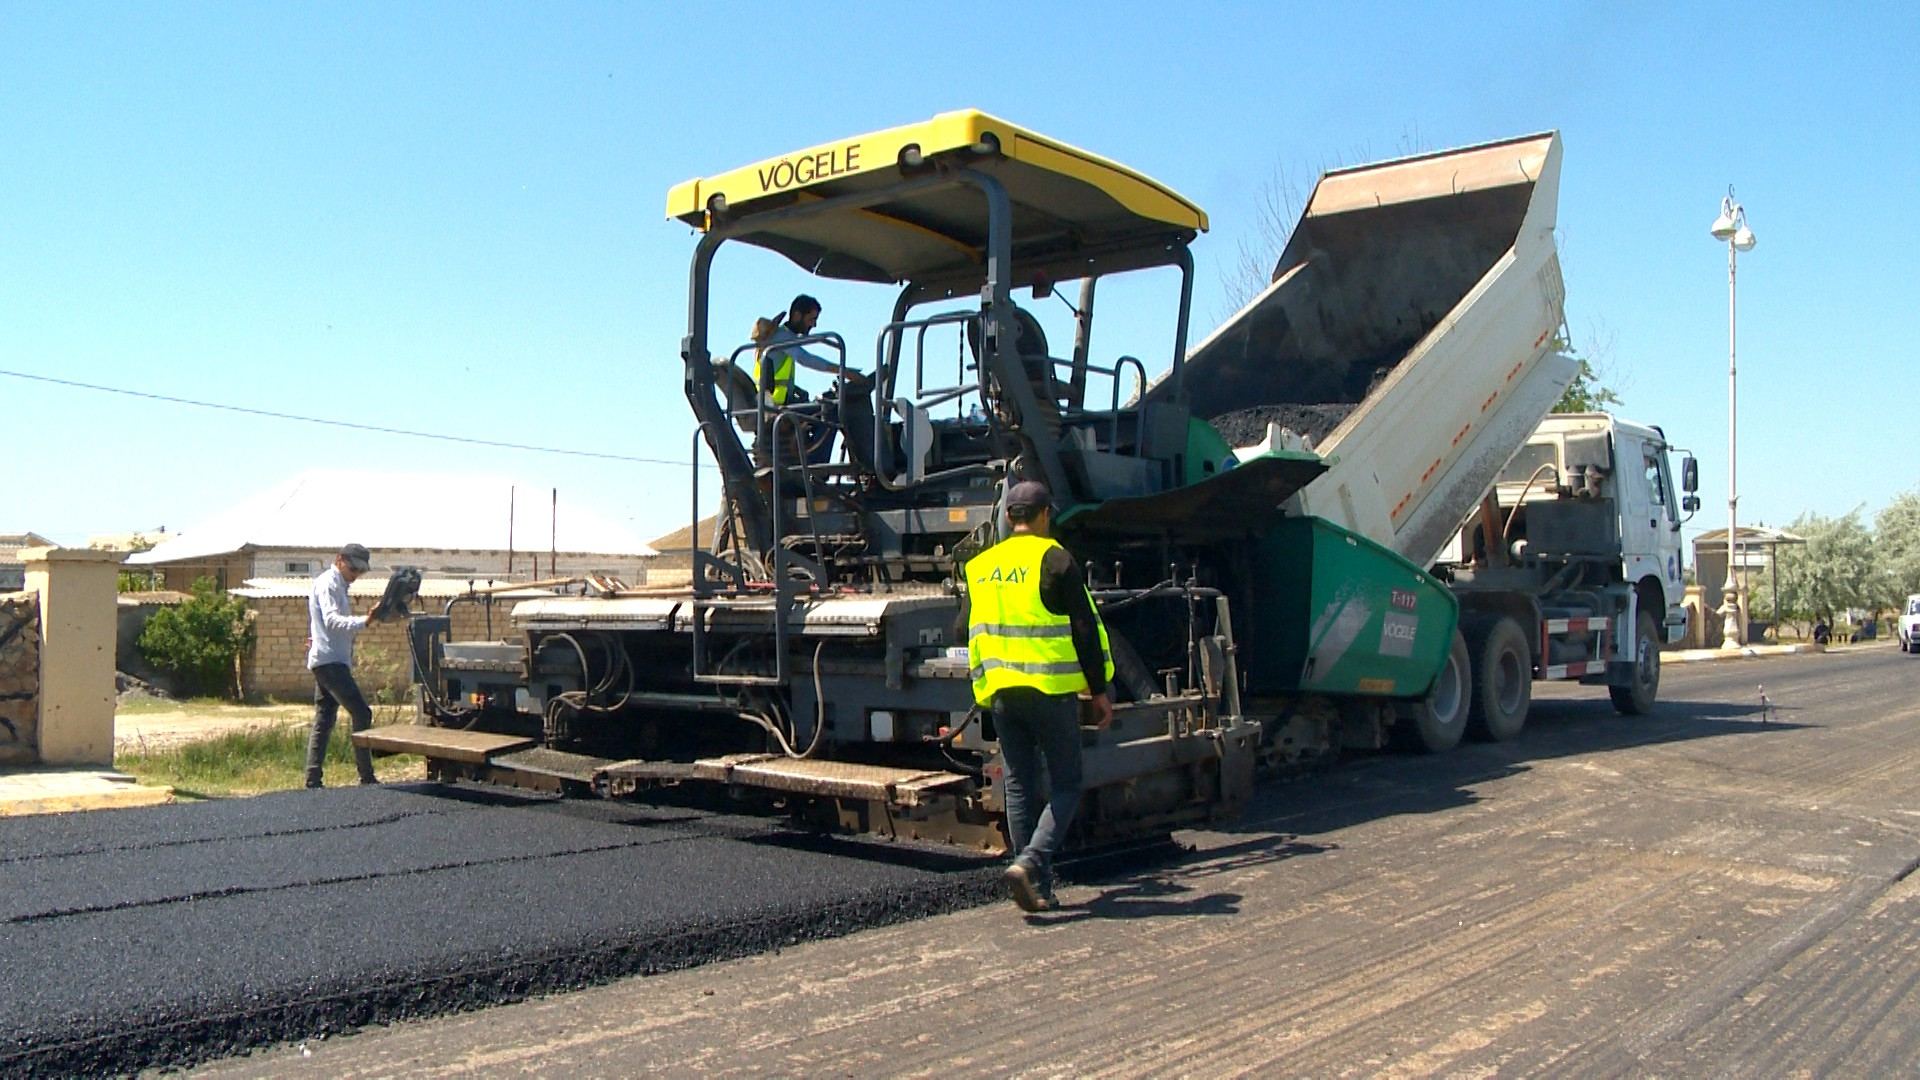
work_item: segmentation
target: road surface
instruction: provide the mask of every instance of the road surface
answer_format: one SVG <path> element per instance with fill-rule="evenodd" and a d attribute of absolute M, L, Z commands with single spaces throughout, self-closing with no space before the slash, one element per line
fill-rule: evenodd
<path fill-rule="evenodd" d="M 1910 1075 L 1920 1060 L 1920 889 L 1908 875 L 1920 858 L 1920 658 L 1878 650 L 1672 667 L 1653 717 L 1620 719 L 1592 688 L 1543 687 L 1528 732 L 1515 744 L 1473 746 L 1436 760 L 1394 756 L 1347 763 L 1331 775 L 1265 789 L 1249 818 L 1232 831 L 1190 836 L 1198 850 L 1179 864 L 1068 889 L 1069 910 L 1030 920 L 1002 903 L 764 955 L 489 1010 L 270 1050 L 206 1067 L 205 1076 L 635 1075 L 652 1072 L 813 1075 L 976 1073 L 1094 1076 L 1751 1075 Z"/>

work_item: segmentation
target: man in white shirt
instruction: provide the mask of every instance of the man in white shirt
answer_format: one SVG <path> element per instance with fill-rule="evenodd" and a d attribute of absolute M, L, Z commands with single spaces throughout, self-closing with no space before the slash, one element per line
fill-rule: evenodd
<path fill-rule="evenodd" d="M 331 567 L 314 579 L 309 599 L 310 644 L 306 665 L 315 678 L 315 713 L 307 751 L 306 788 L 322 788 L 322 770 L 327 745 L 341 705 L 347 708 L 353 732 L 369 729 L 372 713 L 351 672 L 354 637 L 371 621 L 377 600 L 365 617 L 352 615 L 347 587 L 369 569 L 370 555 L 366 547 L 352 542 L 344 546 Z M 353 755 L 361 784 L 377 783 L 369 750 L 356 746 Z"/>

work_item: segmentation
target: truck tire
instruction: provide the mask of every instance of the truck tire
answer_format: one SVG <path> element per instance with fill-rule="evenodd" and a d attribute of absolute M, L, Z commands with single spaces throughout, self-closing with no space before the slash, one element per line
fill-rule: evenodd
<path fill-rule="evenodd" d="M 1609 693 L 1616 711 L 1624 715 L 1644 715 L 1651 711 L 1655 702 L 1660 678 L 1660 628 L 1650 613 L 1644 610 L 1638 613 L 1636 654 L 1630 684 L 1623 686 L 1609 686 Z"/>
<path fill-rule="evenodd" d="M 1464 631 L 1472 669 L 1472 692 L 1469 697 L 1468 725 L 1476 737 L 1496 741 L 1508 741 L 1518 737 L 1524 727 L 1531 700 L 1532 668 L 1531 656 L 1524 632 L 1512 618 L 1504 616 L 1478 616 L 1467 621 Z"/>
<path fill-rule="evenodd" d="M 1430 753 L 1444 753 L 1458 745 L 1466 731 L 1468 702 L 1472 686 L 1471 668 L 1466 642 L 1456 628 L 1446 664 L 1428 696 L 1417 707 L 1410 721 L 1405 724 L 1411 738 L 1403 740 L 1415 749 Z"/>

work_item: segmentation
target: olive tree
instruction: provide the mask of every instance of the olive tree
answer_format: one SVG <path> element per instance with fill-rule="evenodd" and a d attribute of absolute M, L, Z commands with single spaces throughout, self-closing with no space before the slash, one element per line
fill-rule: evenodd
<path fill-rule="evenodd" d="M 1779 620 L 1805 624 L 1821 618 L 1831 623 L 1847 609 L 1883 607 L 1884 577 L 1877 563 L 1873 537 L 1855 510 L 1839 518 L 1830 518 L 1807 512 L 1794 521 L 1789 530 L 1807 539 L 1804 545 L 1778 548 Z M 1755 597 L 1758 607 L 1771 608 L 1771 599 L 1763 592 Z"/>
<path fill-rule="evenodd" d="M 1897 495 L 1875 518 L 1874 537 L 1876 554 L 1888 580 L 1892 602 L 1897 604 L 1904 596 L 1920 593 L 1920 488 Z"/>

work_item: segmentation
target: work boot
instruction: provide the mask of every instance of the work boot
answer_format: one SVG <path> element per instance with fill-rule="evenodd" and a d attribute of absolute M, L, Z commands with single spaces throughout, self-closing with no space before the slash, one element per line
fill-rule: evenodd
<path fill-rule="evenodd" d="M 1025 912 L 1038 913 L 1050 910 L 1039 886 L 1040 868 L 1031 860 L 1023 856 L 1014 861 L 1003 874 L 1002 880 L 1008 887 L 1015 903 Z"/>
<path fill-rule="evenodd" d="M 319 789 L 323 787 L 322 776 L 322 770 L 310 768 L 306 771 L 305 784 L 306 789 Z"/>
<path fill-rule="evenodd" d="M 1055 893 L 1057 878 L 1051 866 L 1047 865 L 1042 869 L 1036 890 L 1045 911 L 1054 911 L 1060 907 L 1060 903 Z"/>

